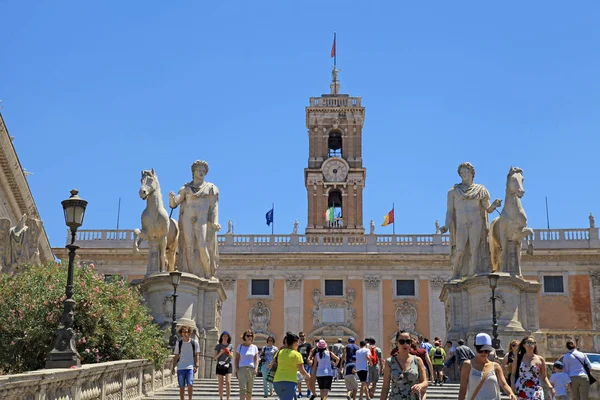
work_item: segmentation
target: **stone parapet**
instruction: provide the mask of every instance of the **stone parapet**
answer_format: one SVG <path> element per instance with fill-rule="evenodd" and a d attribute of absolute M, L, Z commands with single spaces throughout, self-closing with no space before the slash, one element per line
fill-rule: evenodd
<path fill-rule="evenodd" d="M 57 400 L 61 399 L 90 400 L 120 399 L 127 400 L 139 399 L 158 390 L 176 383 L 176 377 L 171 375 L 172 357 L 171 355 L 160 369 L 156 369 L 152 361 L 148 360 L 126 360 L 84 365 L 80 368 L 74 369 L 48 369 L 13 375 L 0 376 L 0 398 L 6 400 Z"/>
<path fill-rule="evenodd" d="M 389 253 L 406 253 L 449 254 L 449 236 L 436 234 L 358 235 L 329 233 L 302 235 L 298 234 L 280 235 L 226 234 L 218 236 L 219 253 L 291 253 L 340 252 L 361 253 L 366 252 Z M 598 228 L 578 228 L 576 229 L 536 229 L 532 238 L 535 250 L 571 249 L 600 249 L 600 239 L 598 239 Z M 77 230 L 76 243 L 82 248 L 133 248 L 134 230 Z M 147 243 L 142 243 L 142 249 L 147 249 Z M 526 249 L 525 241 L 522 249 Z"/>

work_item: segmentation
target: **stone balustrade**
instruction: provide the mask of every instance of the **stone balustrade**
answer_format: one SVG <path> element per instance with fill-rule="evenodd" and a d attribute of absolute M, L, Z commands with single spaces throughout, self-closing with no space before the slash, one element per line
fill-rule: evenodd
<path fill-rule="evenodd" d="M 0 398 L 4 400 L 61 400 L 65 399 L 80 400 L 100 400 L 117 399 L 128 400 L 139 399 L 146 395 L 150 395 L 158 390 L 176 383 L 176 376 L 171 375 L 172 355 L 161 368 L 156 369 L 152 361 L 146 360 L 128 360 L 84 365 L 80 368 L 70 369 L 48 369 L 13 375 L 0 376 Z"/>
<path fill-rule="evenodd" d="M 309 107 L 361 107 L 361 97 L 353 97 L 341 95 L 336 96 L 326 97 L 311 97 L 309 101 L 310 104 Z"/>
<path fill-rule="evenodd" d="M 311 235 L 291 234 L 260 235 L 250 234 L 230 234 L 218 235 L 219 252 L 224 253 L 247 253 L 258 252 L 262 253 L 297 252 L 368 252 L 391 253 L 420 253 L 443 254 L 449 253 L 449 236 L 436 234 L 356 235 L 341 234 L 333 232 L 329 234 L 315 234 Z M 532 238 L 535 250 L 554 249 L 569 249 L 600 248 L 600 241 L 598 235 L 598 228 L 583 228 L 579 229 L 536 229 Z M 77 230 L 76 244 L 83 248 L 133 248 L 134 230 Z M 143 242 L 140 248 L 147 248 L 147 242 Z M 71 237 L 67 234 L 67 241 Z M 524 240 L 524 250 L 526 245 Z"/>

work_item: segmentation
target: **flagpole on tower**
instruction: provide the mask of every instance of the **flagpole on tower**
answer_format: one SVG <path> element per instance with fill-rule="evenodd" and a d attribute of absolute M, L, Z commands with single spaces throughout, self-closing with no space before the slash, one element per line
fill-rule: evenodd
<path fill-rule="evenodd" d="M 334 58 L 334 68 L 336 68 L 337 63 L 336 38 L 336 32 L 334 32 L 333 52 Z"/>
<path fill-rule="evenodd" d="M 272 225 L 271 223 L 272 231 L 272 236 L 274 233 L 274 203 L 272 203 Z"/>

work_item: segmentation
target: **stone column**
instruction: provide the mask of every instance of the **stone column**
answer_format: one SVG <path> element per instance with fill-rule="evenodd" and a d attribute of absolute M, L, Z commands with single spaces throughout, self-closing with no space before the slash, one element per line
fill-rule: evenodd
<path fill-rule="evenodd" d="M 297 333 L 304 330 L 303 323 L 303 298 L 302 293 L 303 291 L 302 276 L 285 276 L 284 299 L 284 327 L 283 332 L 292 332 Z"/>
<path fill-rule="evenodd" d="M 382 301 L 381 276 L 365 276 L 363 280 L 364 284 L 363 311 L 363 332 L 365 337 L 373 337 L 381 348 L 383 344 L 383 338 L 382 325 L 383 317 L 382 313 L 383 309 Z"/>
<path fill-rule="evenodd" d="M 438 336 L 442 338 L 446 338 L 446 327 L 444 303 L 439 300 L 443 284 L 451 277 L 432 277 L 429 281 L 429 297 L 430 301 L 429 306 L 429 324 L 430 328 L 429 337 L 433 337 Z"/>
<path fill-rule="evenodd" d="M 591 289 L 590 298 L 592 315 L 593 327 L 594 330 L 600 330 L 600 270 L 589 271 L 590 279 L 590 283 Z"/>

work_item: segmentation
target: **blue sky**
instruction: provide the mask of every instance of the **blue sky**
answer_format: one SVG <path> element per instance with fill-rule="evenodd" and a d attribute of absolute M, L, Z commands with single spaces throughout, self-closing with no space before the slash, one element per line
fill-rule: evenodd
<path fill-rule="evenodd" d="M 191 179 L 190 164 L 198 158 L 210 162 L 208 179 L 221 189 L 220 219 L 223 226 L 233 219 L 236 233 L 270 233 L 263 216 L 275 202 L 275 233 L 291 233 L 294 218 L 306 225 L 306 193 L 302 172 L 307 163 L 308 136 L 305 125 L 305 109 L 309 97 L 327 93 L 332 62 L 329 57 L 333 32 L 337 31 L 341 92 L 361 97 L 366 110 L 363 145 L 367 182 L 364 197 L 365 226 L 374 218 L 378 232 L 391 233 L 391 227 L 379 228 L 383 215 L 396 203 L 396 233 L 433 233 L 435 219 L 444 220 L 447 189 L 459 180 L 455 167 L 464 160 L 476 165 L 476 181 L 487 186 L 493 197 L 504 198 L 505 177 L 511 164 L 524 168 L 526 192 L 523 202 L 533 228 L 546 226 L 544 197 L 549 197 L 551 228 L 587 227 L 589 211 L 600 214 L 597 178 L 598 133 L 600 126 L 600 4 L 596 1 L 417 2 L 289 1 L 158 2 L 154 1 L 1 1 L 0 94 L 2 113 L 24 168 L 34 173 L 28 179 L 53 247 L 65 244 L 65 229 L 60 203 L 74 186 L 89 203 L 83 229 L 115 229 L 118 199 L 122 198 L 120 228 L 136 228 L 145 203 L 138 196 L 140 170 L 156 168 L 164 196 Z"/>

